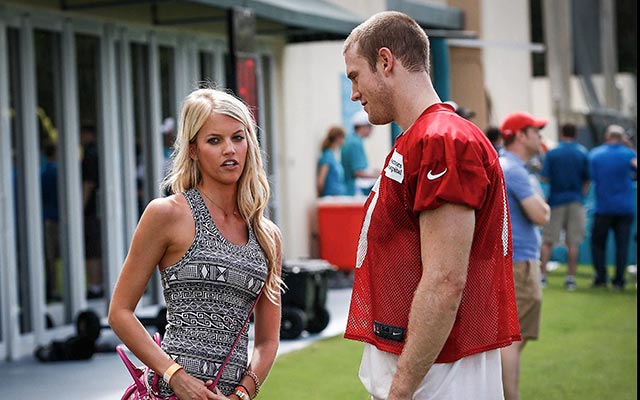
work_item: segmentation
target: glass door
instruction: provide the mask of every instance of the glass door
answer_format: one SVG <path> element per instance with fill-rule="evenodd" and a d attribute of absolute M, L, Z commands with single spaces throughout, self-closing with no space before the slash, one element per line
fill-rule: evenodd
<path fill-rule="evenodd" d="M 83 34 L 76 34 L 76 43 L 80 129 L 82 198 L 84 225 L 84 244 L 87 285 L 86 296 L 88 300 L 102 299 L 106 292 L 102 236 L 104 219 L 101 188 L 102 174 L 100 159 L 102 153 L 101 144 L 101 136 L 108 133 L 98 131 L 99 119 L 98 106 L 101 95 L 99 85 L 99 37 Z"/>

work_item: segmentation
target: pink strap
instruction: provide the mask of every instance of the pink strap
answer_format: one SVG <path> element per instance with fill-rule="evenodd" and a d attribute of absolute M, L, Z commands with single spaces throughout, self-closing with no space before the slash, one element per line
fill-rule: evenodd
<path fill-rule="evenodd" d="M 128 387 L 122 399 L 129 399 L 131 394 L 137 391 L 140 398 L 145 398 L 149 393 L 145 384 L 146 378 L 146 372 L 150 370 L 146 366 L 143 368 L 137 367 L 130 361 L 122 347 L 118 344 L 116 350 L 129 372 L 133 378 L 133 384 Z M 249 322 L 251 316 L 261 296 L 262 290 L 258 295 L 239 332 L 227 356 L 219 369 L 213 382 L 208 388 L 211 389 L 215 387 L 220 379 L 223 371 L 229 360 L 244 330 Z M 151 385 L 152 390 L 157 390 L 159 378 L 159 374 L 154 374 Z M 155 342 L 159 347 L 161 344 L 161 338 L 159 333 L 155 332 L 153 336 Z M 168 400 L 175 400 L 176 396 L 171 396 Z"/>
<path fill-rule="evenodd" d="M 215 388 L 218 382 L 221 377 L 222 373 L 232 354 L 244 330 L 249 322 L 251 316 L 262 294 L 262 289 L 256 299 L 252 307 L 245 320 L 243 325 L 238 334 L 228 354 L 223 363 L 219 369 L 217 374 L 212 384 L 207 387 L 211 388 Z"/>
<path fill-rule="evenodd" d="M 133 382 L 139 394 L 143 396 L 147 396 L 147 390 L 146 386 L 142 380 L 144 376 L 144 371 L 140 368 L 136 367 L 130 360 L 120 345 L 116 346 L 116 350 L 118 354 L 124 363 L 129 372 L 133 378 Z M 127 394 L 125 392 L 125 397 Z"/>

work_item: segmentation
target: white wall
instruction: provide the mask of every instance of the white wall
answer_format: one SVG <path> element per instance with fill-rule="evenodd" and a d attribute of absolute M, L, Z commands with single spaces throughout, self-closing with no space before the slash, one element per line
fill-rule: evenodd
<path fill-rule="evenodd" d="M 481 12 L 482 38 L 485 43 L 483 56 L 486 92 L 492 103 L 493 107 L 489 116 L 489 123 L 498 126 L 507 114 L 514 111 L 532 111 L 531 70 L 529 20 L 529 8 L 527 0 L 484 0 Z"/>
<path fill-rule="evenodd" d="M 285 258 L 317 256 L 311 253 L 312 245 L 312 227 L 311 216 L 315 209 L 316 197 L 315 183 L 316 165 L 320 152 L 320 144 L 330 126 L 334 125 L 342 125 L 342 111 L 341 80 L 344 75 L 344 63 L 342 55 L 342 41 L 333 41 L 301 44 L 293 44 L 286 47 L 283 58 L 282 131 L 279 141 L 279 157 L 281 209 L 281 227 L 284 237 L 284 248 Z M 380 169 L 390 148 L 390 128 L 387 126 L 375 127 L 369 139 L 365 140 L 365 147 L 369 160 L 370 167 Z"/>

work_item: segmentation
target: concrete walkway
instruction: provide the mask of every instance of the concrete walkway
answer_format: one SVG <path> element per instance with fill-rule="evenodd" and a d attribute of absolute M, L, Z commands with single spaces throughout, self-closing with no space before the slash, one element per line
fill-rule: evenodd
<path fill-rule="evenodd" d="M 131 382 L 131 378 L 116 352 L 111 353 L 98 353 L 89 361 L 72 361 L 52 363 L 41 363 L 31 356 L 15 362 L 0 362 L 0 399 L 45 399 L 52 398 L 68 400 L 119 400 L 126 386 Z M 281 342 L 278 355 L 300 349 L 317 340 L 342 334 L 346 323 L 351 289 L 330 289 L 327 294 L 327 306 L 331 318 L 328 327 L 319 334 L 308 335 L 305 331 L 299 339 Z"/>

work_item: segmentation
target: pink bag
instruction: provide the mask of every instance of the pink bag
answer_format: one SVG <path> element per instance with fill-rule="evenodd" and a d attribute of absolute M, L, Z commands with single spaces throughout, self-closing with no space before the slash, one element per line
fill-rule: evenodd
<path fill-rule="evenodd" d="M 158 382 L 160 378 L 158 374 L 154 374 L 150 385 L 147 377 L 151 369 L 146 366 L 137 367 L 133 364 L 126 354 L 122 347 L 118 344 L 116 350 L 133 378 L 133 382 L 126 388 L 121 400 L 177 400 L 177 396 L 171 396 L 165 399 L 158 394 Z M 155 342 L 160 346 L 161 340 L 160 335 L 157 331 L 153 337 Z M 221 369 L 211 387 L 215 387 L 221 375 Z"/>
<path fill-rule="evenodd" d="M 121 400 L 178 400 L 176 396 L 171 396 L 166 399 L 159 395 L 158 387 L 158 383 L 160 376 L 155 373 L 150 384 L 147 378 L 151 369 L 145 365 L 138 367 L 133 364 L 126 354 L 122 347 L 118 345 L 116 350 L 133 378 L 133 382 L 126 388 Z M 219 369 L 212 384 L 208 386 L 209 390 L 215 388 L 222 374 L 222 373 L 232 354 L 242 333 L 249 322 L 250 318 L 260 297 L 261 292 L 257 297 L 250 312 L 247 316 L 244 323 L 223 363 Z M 160 334 L 157 331 L 153 336 L 155 342 L 160 346 L 161 342 Z"/>

